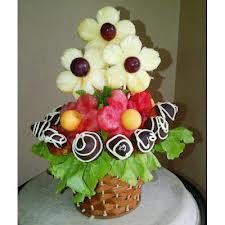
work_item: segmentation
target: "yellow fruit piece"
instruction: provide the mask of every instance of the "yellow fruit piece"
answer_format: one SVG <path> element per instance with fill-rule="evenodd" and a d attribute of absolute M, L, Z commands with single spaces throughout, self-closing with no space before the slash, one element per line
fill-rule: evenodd
<path fill-rule="evenodd" d="M 125 111 L 124 111 L 121 116 L 121 122 L 124 128 L 128 130 L 134 130 L 140 127 L 142 120 L 142 118 L 140 114 L 137 110 L 133 109 L 129 109 Z"/>
<path fill-rule="evenodd" d="M 61 116 L 60 117 L 60 123 L 63 128 L 68 131 L 75 131 L 78 127 L 80 124 L 82 117 L 82 115 L 78 112 L 75 110 L 68 110 L 64 112 L 63 112 Z"/>

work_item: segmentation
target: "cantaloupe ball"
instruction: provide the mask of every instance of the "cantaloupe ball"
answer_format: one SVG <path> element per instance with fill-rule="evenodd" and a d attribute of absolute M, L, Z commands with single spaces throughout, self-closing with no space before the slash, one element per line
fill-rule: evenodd
<path fill-rule="evenodd" d="M 121 122 L 124 128 L 128 130 L 134 130 L 140 127 L 140 126 L 142 122 L 142 118 L 140 114 L 137 110 L 133 109 L 129 109 L 125 111 L 124 111 L 121 116 Z"/>
<path fill-rule="evenodd" d="M 82 117 L 82 115 L 78 112 L 75 110 L 68 110 L 64 112 L 63 112 L 61 116 L 60 117 L 60 123 L 63 128 L 68 131 L 75 131 L 78 127 L 80 124 Z"/>

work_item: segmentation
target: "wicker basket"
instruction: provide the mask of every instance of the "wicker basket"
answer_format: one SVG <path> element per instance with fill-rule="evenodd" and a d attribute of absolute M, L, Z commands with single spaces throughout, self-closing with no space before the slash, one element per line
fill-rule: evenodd
<path fill-rule="evenodd" d="M 139 179 L 136 186 L 132 186 L 114 176 L 107 175 L 99 182 L 96 188 L 96 194 L 93 196 L 85 199 L 81 204 L 77 206 L 84 215 L 89 216 L 93 216 L 97 218 L 107 218 L 118 217 L 126 214 L 137 207 L 140 201 L 141 189 L 143 182 Z"/>

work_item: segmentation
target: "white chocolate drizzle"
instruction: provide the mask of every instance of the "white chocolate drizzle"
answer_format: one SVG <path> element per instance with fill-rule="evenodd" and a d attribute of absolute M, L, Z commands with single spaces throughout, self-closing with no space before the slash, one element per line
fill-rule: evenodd
<path fill-rule="evenodd" d="M 72 146 L 72 150 L 74 154 L 77 159 L 83 162 L 88 162 L 92 161 L 98 157 L 101 152 L 103 148 L 103 144 L 101 139 L 99 135 L 97 133 L 93 132 L 83 132 L 81 133 L 76 135 L 75 139 L 73 141 Z M 87 145 L 84 139 L 85 137 L 89 137 L 94 143 L 94 144 L 93 148 L 88 151 L 84 153 L 82 151 L 86 150 Z M 78 145 L 78 141 L 80 140 L 82 141 L 82 145 L 81 149 Z M 94 156 L 90 157 L 92 158 L 87 157 L 91 155 L 95 152 Z M 98 145 L 99 143 L 99 149 L 97 149 Z M 97 137 L 97 141 L 96 139 Z M 97 142 L 98 140 L 98 144 Z"/>
<path fill-rule="evenodd" d="M 157 105 L 160 113 L 162 117 L 166 119 L 166 117 L 170 118 L 173 122 L 175 119 L 175 117 L 178 111 L 178 107 L 174 104 L 169 102 L 158 102 Z M 166 104 L 173 108 L 173 113 L 174 111 L 173 115 L 170 115 L 168 111 L 163 107 L 163 105 L 167 105 Z"/>
<path fill-rule="evenodd" d="M 39 139 L 41 139 L 43 135 L 43 132 L 50 127 L 50 122 L 48 121 L 39 121 L 41 122 L 36 122 L 33 124 L 33 128 L 31 129 L 34 136 L 38 138 Z"/>
<path fill-rule="evenodd" d="M 59 106 L 55 108 L 49 113 L 46 115 L 45 120 L 49 121 L 51 124 L 52 125 L 57 125 L 59 123 L 60 119 L 60 111 L 62 107 L 62 105 Z"/>
<path fill-rule="evenodd" d="M 53 111 L 48 114 L 47 115 L 44 120 L 39 122 L 35 122 L 31 127 L 32 132 L 34 136 L 38 138 L 40 141 L 44 141 L 46 143 L 50 143 L 54 145 L 54 146 L 58 148 L 62 148 L 62 145 L 66 143 L 67 141 L 66 137 L 62 134 L 59 134 L 58 131 L 51 128 L 50 129 L 51 125 L 56 125 L 59 123 L 60 115 L 60 111 L 62 106 L 57 106 Z"/>
<path fill-rule="evenodd" d="M 134 131 L 134 134 L 136 139 L 137 145 L 140 151 L 144 153 L 150 152 L 154 146 L 155 142 L 157 138 L 155 134 L 152 130 L 146 129 L 138 129 Z M 143 132 L 148 132 L 149 134 L 149 136 L 147 138 L 148 142 L 146 146 L 143 141 L 140 137 L 140 133 L 142 133 Z"/>
<path fill-rule="evenodd" d="M 118 134 L 114 136 L 106 142 L 106 147 L 112 154 L 118 158 L 118 159 L 123 160 L 127 159 L 132 153 L 134 149 L 133 150 L 133 146 L 131 142 L 126 136 L 121 134 Z M 126 142 L 128 145 L 130 149 L 129 150 L 126 154 L 127 155 L 123 156 L 119 155 L 116 151 L 117 146 L 119 146 L 119 150 L 125 151 L 127 147 L 125 144 L 121 144 L 123 145 L 120 144 L 124 142 Z M 109 146 L 112 141 L 118 137 L 122 137 L 122 139 L 117 142 L 113 147 L 112 149 L 109 147 L 111 146 Z"/>
<path fill-rule="evenodd" d="M 156 116 L 155 119 L 155 121 L 153 117 L 151 117 L 152 124 L 154 124 L 154 126 L 158 129 L 155 132 L 155 134 L 157 134 L 159 138 L 163 140 L 167 138 L 169 130 L 169 125 L 165 118 L 161 116 Z M 162 130 L 165 134 L 165 136 L 163 136 L 162 137 L 161 132 Z M 156 124 L 155 122 L 156 120 Z"/>
<path fill-rule="evenodd" d="M 45 133 L 49 131 L 53 133 L 50 135 L 46 135 L 44 134 L 43 136 L 43 141 L 46 143 L 52 143 L 55 147 L 60 148 L 62 148 L 63 144 L 65 144 L 67 141 L 66 137 L 64 135 L 57 133 L 59 132 L 51 128 L 49 128 L 44 131 L 44 132 Z"/>

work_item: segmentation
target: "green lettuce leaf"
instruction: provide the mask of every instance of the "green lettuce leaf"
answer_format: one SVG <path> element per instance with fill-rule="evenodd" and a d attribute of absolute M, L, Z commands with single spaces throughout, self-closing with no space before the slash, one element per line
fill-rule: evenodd
<path fill-rule="evenodd" d="M 68 156 L 63 156 L 63 160 L 58 160 L 58 157 L 62 156 L 55 156 L 51 154 L 45 144 L 41 144 L 39 147 L 38 156 L 42 156 L 50 162 L 49 167 L 49 172 L 53 175 L 55 179 L 59 179 L 60 181 L 56 189 L 56 193 L 63 191 L 66 187 L 70 188 L 74 194 L 74 203 L 78 203 L 83 200 L 85 196 L 91 196 L 95 194 L 95 188 L 100 179 L 104 177 L 110 171 L 111 167 L 110 162 L 111 158 L 107 152 L 102 152 L 98 159 L 94 161 L 89 163 L 85 163 L 80 161 L 72 154 L 66 155 Z"/>
<path fill-rule="evenodd" d="M 109 172 L 110 175 L 119 177 L 122 180 L 132 185 L 136 185 L 139 177 L 145 182 L 151 181 L 153 178 L 151 171 L 155 170 L 161 166 L 159 162 L 153 153 L 144 154 L 138 153 L 131 155 L 128 159 L 124 160 L 119 160 L 113 159 L 111 162 L 111 169 Z"/>
<path fill-rule="evenodd" d="M 78 203 L 83 202 L 85 197 L 87 197 L 85 195 L 81 193 L 77 193 L 77 194 L 73 196 L 73 202 L 77 204 Z"/>
<path fill-rule="evenodd" d="M 62 156 L 57 156 L 50 153 L 48 149 L 47 144 L 43 142 L 39 142 L 41 143 L 35 144 L 32 146 L 32 151 L 34 154 L 39 156 L 45 159 L 50 163 L 56 164 L 64 162 L 68 157 L 68 155 Z"/>
<path fill-rule="evenodd" d="M 56 189 L 55 193 L 59 193 L 63 191 L 66 187 L 66 183 L 63 179 L 62 181 L 60 181 L 56 188 Z"/>
<path fill-rule="evenodd" d="M 193 132 L 187 129 L 188 128 L 181 127 L 177 127 L 179 128 L 172 129 L 170 132 L 170 136 L 176 137 L 178 140 L 182 141 L 186 144 L 194 143 L 194 141 Z"/>
<path fill-rule="evenodd" d="M 135 164 L 135 160 L 133 156 L 129 157 L 128 159 L 124 160 L 125 165 L 122 177 L 120 177 L 121 179 L 122 180 L 128 183 L 133 186 L 137 184 L 138 172 L 137 165 Z M 141 173 L 143 172 L 141 171 L 139 172 Z"/>
<path fill-rule="evenodd" d="M 162 153 L 166 153 L 168 159 L 172 160 L 179 157 L 180 155 L 184 150 L 186 144 L 194 143 L 194 138 L 192 132 L 186 128 L 182 127 L 178 127 L 169 131 L 168 138 L 163 141 L 162 141 L 158 144 L 155 145 L 153 151 L 161 152 Z"/>
<path fill-rule="evenodd" d="M 153 178 L 152 174 L 151 174 L 149 169 L 148 166 L 148 161 L 147 154 L 135 154 L 134 159 L 135 157 L 135 162 L 137 170 L 137 175 L 141 176 L 139 177 L 144 181 L 142 182 L 147 182 L 152 180 Z"/>
<path fill-rule="evenodd" d="M 55 156 L 50 153 L 46 144 L 42 142 L 36 145 L 33 145 L 33 153 L 40 156 L 49 161 L 49 171 L 55 179 L 59 179 L 58 185 L 56 189 L 56 193 L 58 193 L 69 187 L 73 191 L 74 195 L 73 199 L 74 203 L 79 203 L 83 201 L 85 197 L 95 195 L 95 189 L 98 183 L 105 175 L 110 174 L 113 176 L 116 176 L 122 180 L 132 185 L 136 185 L 139 178 L 140 178 L 145 182 L 149 181 L 153 179 L 151 172 L 152 171 L 160 167 L 160 164 L 156 158 L 153 153 L 143 154 L 138 153 L 134 154 L 125 160 L 118 160 L 113 158 L 108 151 L 103 151 L 97 159 L 91 162 L 87 163 L 79 161 L 72 153 L 68 155 L 64 156 Z"/>
<path fill-rule="evenodd" d="M 84 181 L 91 191 L 91 195 L 94 195 L 95 193 L 94 189 L 101 178 L 102 178 L 108 173 L 111 168 L 110 163 L 111 158 L 110 157 L 106 152 L 102 152 L 101 156 L 98 159 L 87 164 L 83 177 Z"/>
<path fill-rule="evenodd" d="M 150 171 L 154 171 L 161 167 L 161 165 L 156 156 L 151 152 L 150 152 L 146 154 L 147 156 L 147 166 Z"/>

